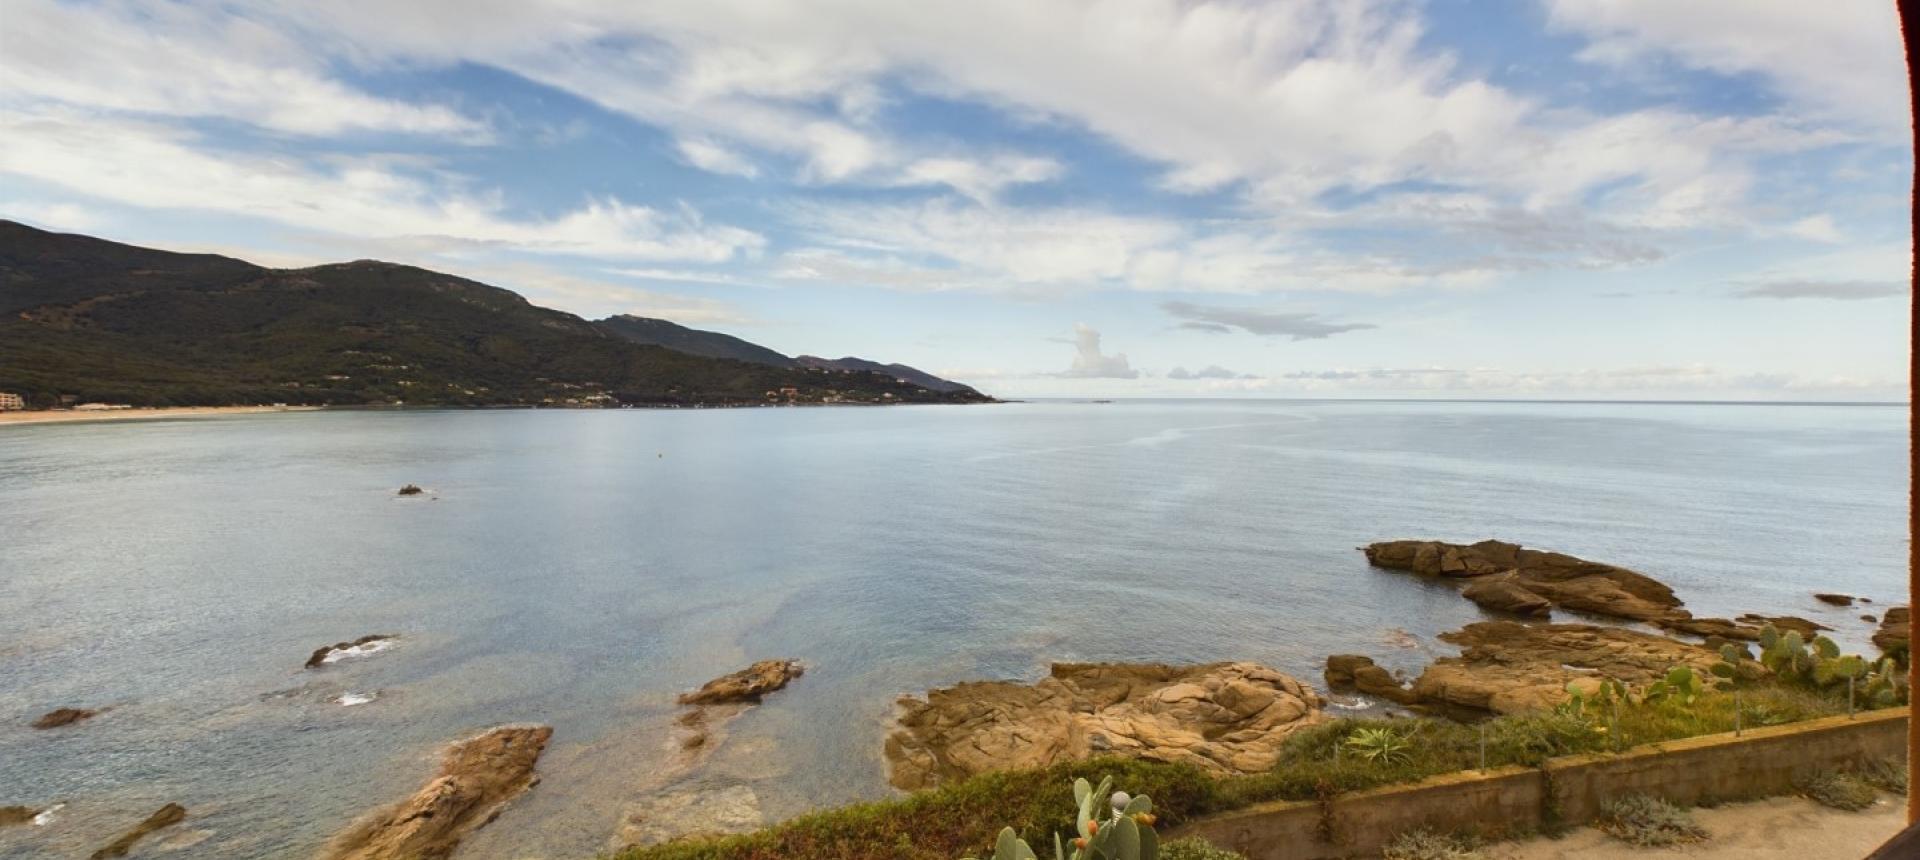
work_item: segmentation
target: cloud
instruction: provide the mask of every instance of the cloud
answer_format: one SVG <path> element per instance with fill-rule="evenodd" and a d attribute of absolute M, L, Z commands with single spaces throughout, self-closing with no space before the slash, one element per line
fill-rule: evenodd
<path fill-rule="evenodd" d="M 590 199 L 579 208 L 550 217 L 508 217 L 497 195 L 471 193 L 454 184 L 449 188 L 436 173 L 409 171 L 409 162 L 377 157 L 314 159 L 220 151 L 195 135 L 158 125 L 54 112 L 36 114 L 0 113 L 0 172 L 58 185 L 90 197 L 144 208 L 197 210 L 265 219 L 289 226 L 378 243 L 410 253 L 436 253 L 493 248 L 627 260 L 721 262 L 758 252 L 766 241 L 758 233 L 734 227 L 708 224 L 689 206 L 669 211 L 629 204 L 615 198 Z"/>
<path fill-rule="evenodd" d="M 751 161 L 727 148 L 711 141 L 697 138 L 683 138 L 677 142 L 677 147 L 682 156 L 692 165 L 708 172 L 752 178 L 758 176 L 758 169 Z"/>
<path fill-rule="evenodd" d="M 1293 371 L 1275 378 L 1273 388 L 1304 393 L 1326 393 L 1525 397 L 1672 398 L 1750 396 L 1762 399 L 1828 398 L 1839 399 L 1898 399 L 1904 395 L 1905 380 L 1729 370 L 1705 364 L 1569 369 L 1509 369 L 1497 367 L 1403 367 L 1341 368 Z"/>
<path fill-rule="evenodd" d="M 1220 332 L 1235 328 L 1262 336 L 1285 336 L 1295 341 L 1326 338 L 1345 332 L 1378 328 L 1371 323 L 1334 323 L 1323 321 L 1317 313 L 1288 313 L 1265 311 L 1255 309 L 1205 306 L 1183 301 L 1168 301 L 1161 304 L 1161 309 L 1173 316 L 1185 320 L 1180 327 L 1212 332 Z"/>
<path fill-rule="evenodd" d="M 6 27 L 0 29 L 0 98 L 37 100 L 120 112 L 177 117 L 215 117 L 287 133 L 317 136 L 362 131 L 436 135 L 477 143 L 489 135 L 485 124 L 444 106 L 415 104 L 370 95 L 332 80 L 323 62 L 295 37 L 237 14 L 177 4 L 119 4 L 62 5 L 48 0 L 8 0 Z"/>
<path fill-rule="evenodd" d="M 1244 379 L 1250 380 L 1260 378 L 1251 374 L 1240 374 L 1217 365 L 1209 365 L 1197 371 L 1188 371 L 1183 367 L 1177 366 L 1167 373 L 1167 378 L 1175 380 L 1221 380 Z"/>
<path fill-rule="evenodd" d="M 1901 282 L 1885 281 L 1847 281 L 1783 280 L 1749 285 L 1736 290 L 1734 297 L 1745 299 L 1799 299 L 1866 300 L 1908 295 L 1909 285 Z"/>
<path fill-rule="evenodd" d="M 1908 106 L 1899 22 L 1894 4 L 1868 2 L 1825 4 L 1788 0 L 1695 0 L 1679 4 L 1657 0 L 1547 0 L 1550 26 L 1586 36 L 1591 41 L 1581 55 L 1584 59 L 1616 67 L 1644 65 L 1649 57 L 1669 57 L 1688 67 L 1729 76 L 1753 75 L 1767 81 L 1803 115 L 1840 118 L 1890 134 L 1906 135 Z"/>
<path fill-rule="evenodd" d="M 1101 333 L 1085 324 L 1075 324 L 1075 343 L 1076 353 L 1070 368 L 1058 375 L 1066 378 L 1089 379 L 1134 379 L 1139 377 L 1139 372 L 1133 369 L 1124 354 L 1104 355 L 1101 350 Z"/>
<path fill-rule="evenodd" d="M 1822 213 L 1797 220 L 1786 227 L 1784 231 L 1791 235 L 1811 241 L 1832 244 L 1841 243 L 1844 239 L 1830 214 Z"/>
<path fill-rule="evenodd" d="M 526 264 L 504 264 L 469 268 L 462 275 L 519 292 L 536 304 L 564 308 L 583 317 L 594 318 L 625 314 L 664 319 L 688 325 L 752 325 L 758 322 L 740 308 L 727 302 L 696 296 L 660 291 L 568 274 L 542 266 Z"/>

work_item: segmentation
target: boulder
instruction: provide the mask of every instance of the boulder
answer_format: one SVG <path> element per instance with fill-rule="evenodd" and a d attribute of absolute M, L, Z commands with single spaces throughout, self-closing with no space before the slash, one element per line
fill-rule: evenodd
<path fill-rule="evenodd" d="M 1389 700 L 1399 704 L 1414 704 L 1418 699 L 1417 695 L 1385 668 L 1371 664 L 1358 668 L 1354 674 L 1354 687 L 1361 693 Z"/>
<path fill-rule="evenodd" d="M 553 731 L 547 727 L 501 727 L 456 744 L 447 752 L 438 775 L 412 796 L 357 823 L 334 839 L 322 856 L 331 860 L 443 860 L 451 855 L 464 836 L 492 821 L 508 803 L 539 782 L 533 770 Z"/>
<path fill-rule="evenodd" d="M 1392 541 L 1376 543 L 1363 548 L 1369 562 L 1378 567 L 1451 577 L 1482 577 L 1505 574 L 1501 579 L 1550 602 L 1552 607 L 1611 617 L 1650 622 L 1690 618 L 1668 586 L 1635 571 L 1554 552 L 1526 549 L 1511 543 L 1489 540 L 1467 545 L 1428 541 Z"/>
<path fill-rule="evenodd" d="M 1352 687 L 1355 682 L 1355 671 L 1361 667 L 1375 665 L 1371 658 L 1361 655 L 1342 654 L 1328 656 L 1324 676 L 1329 687 Z"/>
<path fill-rule="evenodd" d="M 1324 700 L 1301 681 L 1259 664 L 1240 662 L 1190 666 L 1150 664 L 1054 664 L 1048 677 L 1036 683 L 972 682 L 930 691 L 925 699 L 902 698 L 898 727 L 884 744 L 891 783 L 909 791 L 988 771 L 1033 768 L 1100 755 L 1117 755 L 1155 761 L 1188 763 L 1217 774 L 1262 773 L 1278 762 L 1280 746 L 1293 731 L 1325 721 Z"/>
<path fill-rule="evenodd" d="M 1565 699 L 1568 683 L 1596 686 L 1604 676 L 1639 685 L 1661 678 L 1673 667 L 1684 663 L 1705 674 L 1720 657 L 1711 649 L 1656 635 L 1621 628 L 1576 624 L 1530 625 L 1505 621 L 1476 623 L 1440 637 L 1463 648 L 1462 656 L 1437 660 L 1415 682 L 1412 689 L 1421 702 L 1459 706 L 1505 714 L 1552 707 Z"/>
<path fill-rule="evenodd" d="M 344 657 L 370 653 L 384 649 L 387 643 L 396 638 L 394 634 L 370 634 L 351 641 L 344 641 L 315 649 L 304 665 L 309 669 L 319 668 Z"/>
<path fill-rule="evenodd" d="M 1541 618 L 1550 617 L 1553 604 L 1546 598 L 1515 581 L 1516 574 L 1511 572 L 1475 579 L 1462 590 L 1462 595 L 1485 609 Z"/>
<path fill-rule="evenodd" d="M 1813 595 L 1817 600 L 1830 605 L 1844 607 L 1852 606 L 1855 602 L 1855 598 L 1849 595 L 1833 593 L 1816 593 Z"/>
<path fill-rule="evenodd" d="M 174 803 L 169 803 L 114 841 L 91 854 L 91 860 L 104 860 L 126 856 L 135 844 L 152 832 L 178 823 L 186 817 L 186 808 Z"/>
<path fill-rule="evenodd" d="M 1863 614 L 1859 616 L 1860 620 L 1869 623 L 1877 623 L 1878 620 L 1876 616 L 1872 614 Z"/>
<path fill-rule="evenodd" d="M 756 703 L 766 694 L 781 689 L 804 673 L 804 668 L 797 660 L 762 660 L 745 669 L 709 681 L 697 691 L 681 695 L 678 700 L 681 704 L 706 705 L 737 703 Z"/>
<path fill-rule="evenodd" d="M 1872 636 L 1872 642 L 1888 656 L 1905 661 L 1910 650 L 1910 608 L 1905 606 L 1889 607 L 1883 614 L 1878 629 Z"/>
<path fill-rule="evenodd" d="M 35 720 L 30 727 L 37 729 L 51 729 L 73 725 L 96 716 L 100 711 L 91 709 L 73 708 L 63 707 L 47 713 Z"/>

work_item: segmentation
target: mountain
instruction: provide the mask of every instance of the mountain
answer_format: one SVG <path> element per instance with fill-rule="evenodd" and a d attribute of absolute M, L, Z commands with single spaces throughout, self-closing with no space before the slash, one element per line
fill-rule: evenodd
<path fill-rule="evenodd" d="M 831 360 L 804 354 L 794 359 L 799 366 L 854 373 L 861 372 L 881 373 L 909 383 L 939 392 L 974 391 L 970 387 L 938 377 L 904 364 L 883 364 L 855 357 L 846 357 Z"/>
<path fill-rule="evenodd" d="M 730 335 L 688 328 L 666 320 L 627 315 L 619 315 L 598 321 L 597 325 L 631 342 L 656 345 L 688 354 L 744 361 L 776 367 L 791 368 L 799 366 L 794 360 L 778 352 Z"/>
<path fill-rule="evenodd" d="M 689 328 L 664 320 L 622 314 L 599 321 L 601 327 L 633 342 L 660 346 L 689 354 L 746 361 L 784 368 L 805 368 L 852 373 L 876 373 L 935 392 L 956 394 L 977 392 L 968 386 L 947 380 L 903 364 L 884 364 L 854 357 L 831 360 L 805 355 L 794 358 L 730 335 Z"/>
<path fill-rule="evenodd" d="M 575 315 L 533 305 L 512 291 L 412 266 L 367 261 L 273 270 L 217 255 L 171 253 L 34 228 L 0 219 L 0 391 L 19 392 L 34 406 L 50 406 L 66 398 L 147 406 L 269 403 L 461 405 L 742 405 L 768 402 L 978 402 L 991 400 L 975 392 L 940 392 L 881 373 L 848 374 L 699 355 L 631 341 Z"/>

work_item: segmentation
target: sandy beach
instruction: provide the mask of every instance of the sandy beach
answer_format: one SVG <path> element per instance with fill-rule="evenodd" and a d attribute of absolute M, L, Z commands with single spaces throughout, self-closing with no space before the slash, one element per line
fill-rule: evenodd
<path fill-rule="evenodd" d="M 282 412 L 315 411 L 324 407 L 310 406 L 226 406 L 218 407 L 140 408 L 131 409 L 90 411 L 58 410 L 14 411 L 0 412 L 0 426 L 24 424 L 141 420 Z"/>

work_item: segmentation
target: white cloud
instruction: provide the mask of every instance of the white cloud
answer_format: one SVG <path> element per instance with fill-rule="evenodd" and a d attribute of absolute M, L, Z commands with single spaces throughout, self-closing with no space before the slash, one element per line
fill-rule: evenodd
<path fill-rule="evenodd" d="M 8 0 L 0 33 L 0 99 L 52 101 L 91 108 L 179 117 L 216 117 L 295 134 L 328 135 L 351 131 L 382 131 L 440 135 L 478 141 L 486 136 L 486 125 L 443 106 L 414 104 L 372 96 L 336 82 L 308 48 L 286 34 L 239 16 L 187 5 L 106 3 L 72 7 L 47 0 Z"/>
<path fill-rule="evenodd" d="M 683 138 L 677 142 L 678 151 L 692 165 L 708 172 L 752 178 L 758 176 L 758 168 L 750 160 L 727 148 L 708 140 L 696 138 Z"/>
<path fill-rule="evenodd" d="M 200 210 L 268 219 L 290 226 L 360 239 L 397 241 L 416 250 L 454 251 L 494 247 L 631 260 L 724 261 L 759 251 L 765 240 L 750 230 L 707 224 L 693 210 L 663 211 L 606 198 L 551 218 L 508 218 L 497 195 L 477 195 L 441 186 L 396 169 L 394 163 L 376 158 L 319 161 L 215 151 L 191 135 L 161 126 L 62 112 L 42 114 L 0 114 L 0 174 L 17 174 L 103 200 L 147 208 Z"/>
<path fill-rule="evenodd" d="M 1171 380 L 1252 380 L 1260 378 L 1250 374 L 1241 374 L 1217 365 L 1208 365 L 1197 371 L 1190 371 L 1182 366 L 1176 366 L 1165 375 Z"/>
<path fill-rule="evenodd" d="M 1844 238 L 1830 214 L 1822 213 L 1800 219 L 1787 226 L 1785 230 L 1788 234 L 1812 241 L 1833 244 L 1841 243 Z"/>
<path fill-rule="evenodd" d="M 741 309 L 727 302 L 701 297 L 653 290 L 573 275 L 534 265 L 494 265 L 462 271 L 463 276 L 520 292 L 536 304 L 565 308 L 584 317 L 595 318 L 624 314 L 664 319 L 687 325 L 750 325 L 756 322 Z"/>
<path fill-rule="evenodd" d="M 1059 375 L 1066 378 L 1089 379 L 1137 379 L 1140 373 L 1131 367 L 1125 354 L 1105 355 L 1101 349 L 1101 333 L 1085 324 L 1075 324 L 1075 356 L 1069 369 Z"/>
<path fill-rule="evenodd" d="M 1812 3 L 1801 0 L 1690 0 L 1681 4 L 1662 0 L 1546 0 L 1552 26 L 1586 35 L 1592 42 L 1582 56 L 1596 62 L 1618 66 L 1645 63 L 1649 57 L 1668 56 L 1689 67 L 1729 75 L 1753 74 L 1767 80 L 1802 115 L 1844 119 L 1890 136 L 1906 136 L 1909 110 L 1902 42 L 1895 4 L 1879 2 Z"/>

